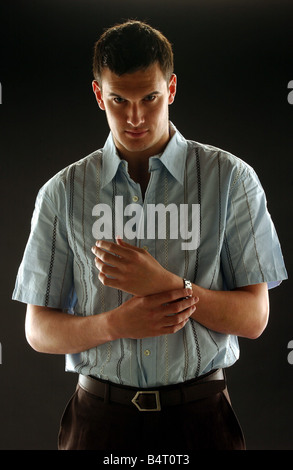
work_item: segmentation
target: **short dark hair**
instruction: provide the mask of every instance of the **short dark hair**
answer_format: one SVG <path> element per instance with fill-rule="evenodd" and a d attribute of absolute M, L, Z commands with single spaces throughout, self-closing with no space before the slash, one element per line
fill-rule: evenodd
<path fill-rule="evenodd" d="M 129 20 L 124 23 L 108 28 L 94 45 L 93 70 L 94 77 L 98 82 L 101 81 L 103 68 L 107 67 L 114 73 L 119 76 L 128 73 L 132 73 L 138 70 L 144 69 L 157 62 L 158 63 L 168 84 L 174 68 L 172 46 L 168 39 L 159 31 L 155 29 L 143 22 L 135 20 Z"/>

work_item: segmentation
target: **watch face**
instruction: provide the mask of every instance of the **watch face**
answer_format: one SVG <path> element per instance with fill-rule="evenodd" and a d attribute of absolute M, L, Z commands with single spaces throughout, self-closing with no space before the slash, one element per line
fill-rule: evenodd
<path fill-rule="evenodd" d="M 192 288 L 192 285 L 190 281 L 185 279 L 184 280 L 184 287 L 187 288 Z"/>

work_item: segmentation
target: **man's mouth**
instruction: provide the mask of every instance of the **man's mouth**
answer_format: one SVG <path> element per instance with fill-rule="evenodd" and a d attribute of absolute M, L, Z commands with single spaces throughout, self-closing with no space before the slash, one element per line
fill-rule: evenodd
<path fill-rule="evenodd" d="M 125 130 L 125 134 L 130 137 L 133 138 L 140 138 L 145 136 L 148 132 L 148 130 L 146 129 L 139 129 L 135 130 Z"/>

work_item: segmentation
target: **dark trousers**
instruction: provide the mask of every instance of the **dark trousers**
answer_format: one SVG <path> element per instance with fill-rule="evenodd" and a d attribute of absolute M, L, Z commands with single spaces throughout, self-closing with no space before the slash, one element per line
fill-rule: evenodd
<path fill-rule="evenodd" d="M 187 403 L 163 408 L 159 411 L 140 411 L 132 404 L 128 405 L 110 402 L 96 396 L 77 385 L 76 391 L 70 400 L 65 410 L 61 421 L 58 444 L 59 450 L 93 450 L 114 451 L 122 450 L 146 452 L 154 451 L 163 452 L 190 452 L 198 450 L 245 450 L 245 444 L 243 434 L 231 405 L 227 389 L 208 397 Z"/>

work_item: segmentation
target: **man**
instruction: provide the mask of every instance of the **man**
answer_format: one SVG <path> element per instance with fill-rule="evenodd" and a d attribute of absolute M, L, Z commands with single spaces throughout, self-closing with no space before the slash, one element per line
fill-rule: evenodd
<path fill-rule="evenodd" d="M 77 388 L 63 415 L 59 437 L 59 449 L 191 451 L 201 449 L 245 449 L 244 437 L 231 407 L 223 369 L 237 362 L 239 354 L 237 336 L 257 339 L 267 325 L 269 311 L 268 287 L 273 287 L 287 277 L 276 232 L 266 208 L 265 195 L 253 170 L 241 160 L 217 148 L 186 140 L 170 122 L 168 110 L 175 97 L 177 79 L 173 71 L 173 56 L 170 44 L 161 33 L 139 21 L 130 21 L 106 31 L 95 45 L 93 90 L 99 106 L 105 112 L 111 132 L 104 147 L 61 171 L 40 189 L 32 222 L 31 233 L 17 279 L 14 298 L 28 304 L 26 318 L 27 340 L 36 351 L 66 355 L 66 370 L 80 374 Z"/>

